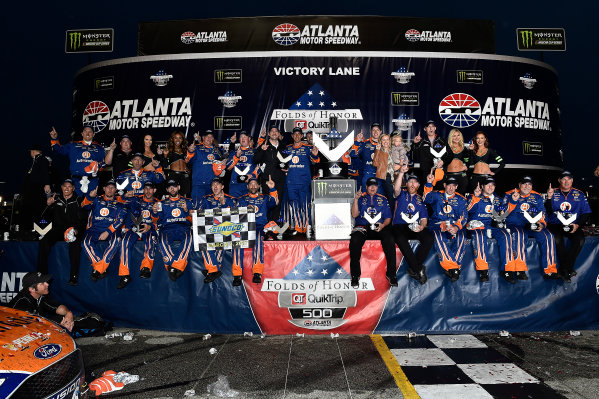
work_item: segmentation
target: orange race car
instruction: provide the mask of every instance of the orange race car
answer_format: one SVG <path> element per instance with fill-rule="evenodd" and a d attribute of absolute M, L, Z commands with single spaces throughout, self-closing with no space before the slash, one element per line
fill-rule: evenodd
<path fill-rule="evenodd" d="M 30 314 L 22 311 L 0 306 L 0 398 L 21 399 L 80 399 L 87 395 L 81 395 L 81 390 L 85 383 L 85 375 L 82 355 L 76 344 L 67 331 L 55 324 L 39 316 Z"/>

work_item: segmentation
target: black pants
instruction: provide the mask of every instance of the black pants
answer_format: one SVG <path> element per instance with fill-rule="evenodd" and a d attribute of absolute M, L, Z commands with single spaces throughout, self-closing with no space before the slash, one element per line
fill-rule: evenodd
<path fill-rule="evenodd" d="M 277 180 L 273 180 L 275 183 L 275 188 L 277 191 L 278 199 L 279 203 L 268 211 L 268 221 L 273 221 L 278 222 L 281 217 L 281 209 L 283 198 L 284 193 L 285 177 L 281 177 L 283 178 Z M 261 185 L 263 194 L 268 196 L 270 192 L 270 189 L 267 185 L 265 181 Z"/>
<path fill-rule="evenodd" d="M 362 248 L 366 240 L 380 240 L 382 245 L 383 251 L 385 255 L 387 264 L 387 269 L 386 274 L 389 276 L 395 276 L 396 272 L 396 265 L 395 244 L 393 240 L 393 235 L 389 226 L 378 232 L 371 230 L 367 227 L 366 233 L 355 231 L 351 234 L 349 247 L 350 253 L 350 272 L 352 277 L 361 277 L 361 270 L 360 261 L 362 252 Z"/>
<path fill-rule="evenodd" d="M 567 233 L 563 231 L 562 225 L 550 224 L 548 227 L 549 231 L 553 234 L 555 239 L 557 256 L 559 261 L 559 269 L 560 273 L 565 274 L 566 272 L 570 273 L 574 271 L 574 265 L 579 254 L 584 244 L 585 240 L 584 234 L 580 227 L 573 233 L 569 232 Z M 570 239 L 570 248 L 566 249 L 564 237 Z"/>
<path fill-rule="evenodd" d="M 49 233 L 44 236 L 39 242 L 38 251 L 38 271 L 45 274 L 48 273 L 48 258 L 52 246 L 58 242 L 64 240 L 64 231 L 52 229 Z M 81 239 L 83 236 L 83 232 L 79 232 L 74 242 L 69 243 L 70 273 L 69 277 L 78 276 L 79 272 L 81 248 Z"/>
<path fill-rule="evenodd" d="M 408 267 L 415 272 L 419 272 L 422 268 L 422 266 L 434 244 L 434 238 L 432 232 L 427 228 L 419 232 L 412 231 L 407 224 L 397 224 L 393 226 L 393 234 L 394 240 L 403 255 L 404 258 L 408 264 Z M 420 244 L 415 255 L 409 243 L 409 240 L 418 240 Z"/>

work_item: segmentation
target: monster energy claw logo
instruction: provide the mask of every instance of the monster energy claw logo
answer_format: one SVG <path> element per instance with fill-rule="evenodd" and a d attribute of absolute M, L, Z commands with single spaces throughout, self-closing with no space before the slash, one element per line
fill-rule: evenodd
<path fill-rule="evenodd" d="M 464 71 L 460 71 L 458 72 L 459 80 L 460 81 L 465 81 L 466 79 L 466 72 Z"/>
<path fill-rule="evenodd" d="M 318 182 L 316 185 L 318 196 L 323 197 L 327 195 L 327 182 Z"/>
<path fill-rule="evenodd" d="M 216 77 L 217 81 L 222 82 L 224 79 L 224 74 L 225 74 L 223 70 L 219 70 L 214 73 L 216 73 Z"/>
<path fill-rule="evenodd" d="M 215 120 L 215 124 L 217 129 L 221 129 L 223 127 L 224 119 L 225 118 L 220 117 L 216 117 Z"/>
<path fill-rule="evenodd" d="M 81 32 L 73 32 L 69 33 L 69 40 L 70 50 L 74 50 L 78 49 L 81 45 L 81 36 L 82 36 Z"/>
<path fill-rule="evenodd" d="M 399 104 L 400 102 L 401 97 L 401 93 L 393 93 L 393 99 L 395 104 Z"/>
<path fill-rule="evenodd" d="M 522 43 L 523 48 L 528 48 L 532 47 L 533 41 L 533 32 L 529 30 L 524 30 L 520 32 Z"/>

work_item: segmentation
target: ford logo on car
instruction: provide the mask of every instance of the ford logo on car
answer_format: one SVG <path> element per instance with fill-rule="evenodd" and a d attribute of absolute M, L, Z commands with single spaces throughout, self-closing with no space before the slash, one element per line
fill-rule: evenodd
<path fill-rule="evenodd" d="M 39 359 L 49 359 L 54 357 L 58 355 L 62 350 L 61 346 L 57 344 L 47 344 L 40 347 L 34 351 L 34 356 Z"/>

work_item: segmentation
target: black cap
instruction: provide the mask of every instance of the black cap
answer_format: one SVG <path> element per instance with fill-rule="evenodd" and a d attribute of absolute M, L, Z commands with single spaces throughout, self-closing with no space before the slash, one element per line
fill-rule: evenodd
<path fill-rule="evenodd" d="M 146 181 L 143 185 L 144 189 L 146 187 L 156 188 L 156 186 L 154 182 L 150 181 Z"/>
<path fill-rule="evenodd" d="M 377 122 L 374 122 L 373 124 L 372 122 L 370 128 L 373 129 L 371 128 L 378 127 L 380 130 L 381 128 L 381 124 Z"/>
<path fill-rule="evenodd" d="M 144 155 L 142 153 L 138 152 L 137 152 L 132 155 L 131 160 L 132 160 L 136 157 L 140 157 L 143 161 L 144 157 Z"/>
<path fill-rule="evenodd" d="M 303 134 L 303 132 L 301 128 L 297 127 L 296 127 L 292 130 L 292 134 L 298 132 L 302 134 Z"/>
<path fill-rule="evenodd" d="M 427 127 L 431 124 L 435 125 L 436 128 L 436 124 L 435 121 L 431 120 L 429 120 L 425 123 L 424 127 Z"/>
<path fill-rule="evenodd" d="M 532 178 L 529 176 L 525 176 L 521 178 L 519 182 L 520 184 L 531 183 L 532 185 Z"/>
<path fill-rule="evenodd" d="M 28 148 L 31 150 L 38 151 L 42 152 L 42 148 L 41 145 L 40 145 L 36 143 L 37 144 L 33 144 Z"/>
<path fill-rule="evenodd" d="M 256 176 L 252 175 L 251 175 L 248 180 L 247 182 L 248 184 L 252 181 L 254 181 L 258 182 L 258 178 Z"/>
<path fill-rule="evenodd" d="M 131 139 L 129 135 L 126 134 L 122 136 L 120 140 L 121 141 L 124 139 L 129 139 L 131 142 Z"/>
<path fill-rule="evenodd" d="M 36 287 L 40 283 L 48 282 L 52 277 L 50 274 L 43 274 L 40 272 L 30 272 L 24 275 L 22 279 L 22 284 L 23 288 Z"/>
<path fill-rule="evenodd" d="M 70 178 L 66 178 L 62 181 L 61 185 L 66 184 L 64 183 L 69 183 L 74 186 L 75 186 L 75 185 L 74 181 Z"/>
<path fill-rule="evenodd" d="M 112 185 L 116 187 L 116 183 L 114 179 L 110 179 L 107 181 L 106 182 L 103 187 L 105 187 L 109 185 Z"/>
<path fill-rule="evenodd" d="M 446 184 L 453 184 L 457 185 L 458 183 L 457 179 L 455 177 L 449 176 L 448 178 L 447 176 L 444 182 Z"/>
<path fill-rule="evenodd" d="M 209 134 L 211 135 L 215 135 L 214 134 L 212 130 L 207 130 L 203 132 L 202 136 L 205 136 Z"/>
<path fill-rule="evenodd" d="M 211 184 L 217 182 L 221 184 L 222 185 L 224 185 L 224 181 L 220 177 L 216 177 L 212 179 Z"/>
<path fill-rule="evenodd" d="M 573 174 L 569 171 L 565 170 L 560 174 L 560 179 L 566 177 L 568 177 L 573 178 Z"/>
<path fill-rule="evenodd" d="M 279 130 L 278 126 L 274 125 L 271 125 L 269 129 L 269 130 L 273 129 L 277 129 L 278 132 Z"/>
<path fill-rule="evenodd" d="M 251 136 L 247 131 L 243 130 L 239 133 L 239 136 L 243 135 L 247 136 L 251 138 Z"/>
<path fill-rule="evenodd" d="M 372 185 L 379 185 L 378 180 L 375 178 L 368 178 L 366 182 L 366 187 L 368 187 Z"/>
<path fill-rule="evenodd" d="M 179 186 L 179 182 L 173 179 L 168 179 L 165 184 L 165 188 L 167 188 L 173 186 Z"/>
<path fill-rule="evenodd" d="M 493 177 L 487 176 L 482 182 L 483 185 L 486 185 L 492 183 L 496 185 L 496 183 Z"/>
<path fill-rule="evenodd" d="M 415 174 L 411 174 L 406 176 L 406 182 L 412 179 L 414 179 L 419 182 L 420 182 L 419 178 Z"/>

